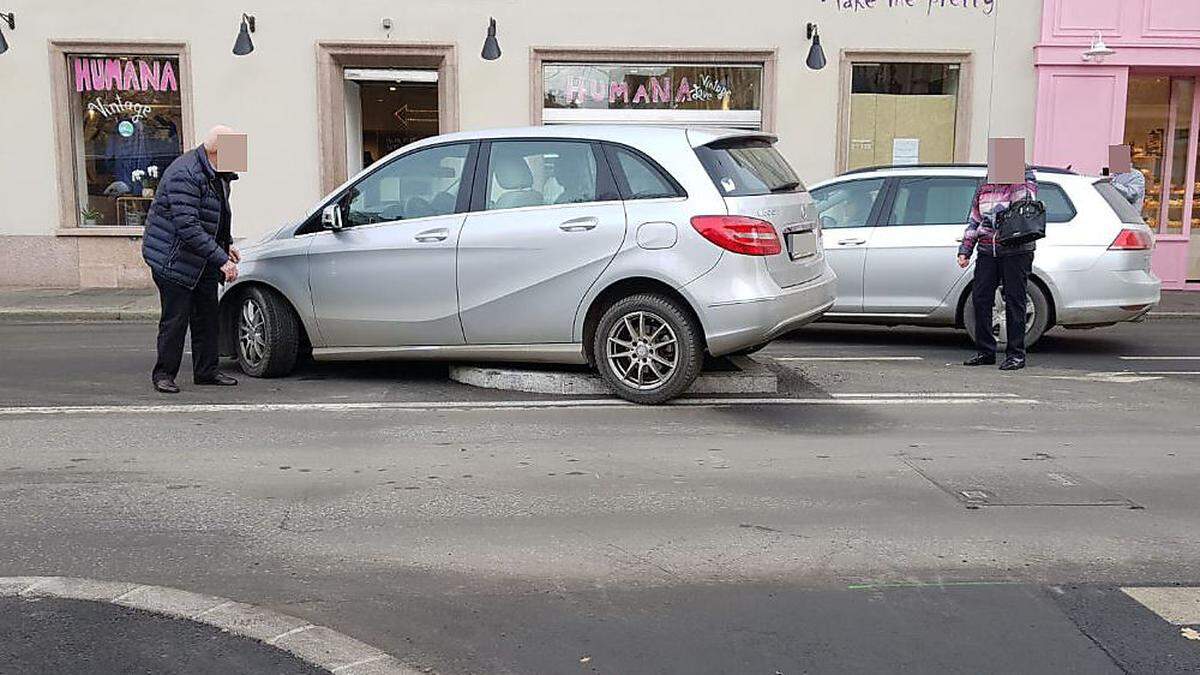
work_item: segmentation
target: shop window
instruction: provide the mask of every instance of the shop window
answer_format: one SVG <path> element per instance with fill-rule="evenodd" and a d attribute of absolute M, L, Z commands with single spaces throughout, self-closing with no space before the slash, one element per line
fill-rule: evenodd
<path fill-rule="evenodd" d="M 183 114 L 180 84 L 180 58 L 174 55 L 124 55 L 68 54 L 66 80 L 70 107 L 71 135 L 79 224 L 83 226 L 142 226 L 162 173 L 184 151 Z"/>
<path fill-rule="evenodd" d="M 1146 195 L 1142 213 L 1147 222 L 1161 234 L 1181 234 L 1183 230 L 1183 215 L 1185 203 L 1191 191 L 1186 183 L 1194 90 L 1194 80 L 1157 76 L 1135 75 L 1129 78 L 1125 135 L 1125 142 L 1130 144 L 1134 167 L 1146 176 Z"/>
<path fill-rule="evenodd" d="M 762 127 L 763 83 L 763 66 L 757 65 L 619 64 L 549 63 L 542 66 L 543 96 L 543 121 L 548 124 L 561 123 L 652 123 L 705 125 L 757 129 Z"/>
<path fill-rule="evenodd" d="M 848 138 L 842 139 L 846 146 L 847 168 L 853 169 L 871 166 L 908 165 L 923 163 L 949 163 L 954 161 L 959 109 L 960 63 L 917 63 L 885 62 L 881 63 L 851 63 Z"/>

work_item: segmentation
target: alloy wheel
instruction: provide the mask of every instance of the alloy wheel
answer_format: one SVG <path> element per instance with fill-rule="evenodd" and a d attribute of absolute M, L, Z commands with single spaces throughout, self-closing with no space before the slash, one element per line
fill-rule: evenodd
<path fill-rule="evenodd" d="M 244 362 L 251 367 L 257 367 L 267 355 L 266 330 L 264 312 L 257 302 L 252 298 L 247 297 L 243 302 L 238 327 L 238 343 L 240 355 Z"/>
<path fill-rule="evenodd" d="M 1007 333 L 1007 322 L 1004 302 L 1000 291 L 997 291 L 997 295 L 993 307 L 992 330 L 994 335 L 1000 340 L 1006 339 Z M 1034 325 L 1036 317 L 1036 307 L 1030 295 L 1026 294 L 1026 316 L 1025 320 L 1026 332 Z"/>
<path fill-rule="evenodd" d="M 606 339 L 606 357 L 613 373 L 627 386 L 641 390 L 650 390 L 660 387 L 670 379 L 679 365 L 679 352 L 677 338 L 674 330 L 663 318 L 652 312 L 636 311 L 627 314 L 613 324 Z"/>

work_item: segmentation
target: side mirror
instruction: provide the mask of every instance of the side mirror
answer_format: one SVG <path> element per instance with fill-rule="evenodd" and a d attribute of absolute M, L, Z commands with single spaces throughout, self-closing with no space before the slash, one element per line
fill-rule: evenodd
<path fill-rule="evenodd" d="M 336 232 L 343 229 L 342 212 L 339 204 L 332 204 L 325 207 L 322 212 L 321 219 L 322 228 Z"/>

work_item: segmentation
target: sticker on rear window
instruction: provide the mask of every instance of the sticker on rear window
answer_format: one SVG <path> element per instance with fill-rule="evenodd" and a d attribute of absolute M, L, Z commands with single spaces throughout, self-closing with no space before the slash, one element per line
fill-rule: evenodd
<path fill-rule="evenodd" d="M 732 179 L 728 177 L 721 178 L 721 185 L 723 189 L 727 192 L 732 192 L 736 189 L 736 185 Z"/>

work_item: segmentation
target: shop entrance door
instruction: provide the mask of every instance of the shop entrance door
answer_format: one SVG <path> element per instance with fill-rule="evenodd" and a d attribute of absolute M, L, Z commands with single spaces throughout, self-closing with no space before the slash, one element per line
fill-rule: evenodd
<path fill-rule="evenodd" d="M 394 150 L 407 144 L 439 133 L 438 71 L 434 70 L 358 69 L 347 68 L 344 72 L 347 167 L 348 176 L 352 176 Z"/>
<path fill-rule="evenodd" d="M 1200 193 L 1196 186 L 1198 149 L 1200 134 L 1200 98 L 1197 94 L 1197 78 L 1155 74 L 1132 74 L 1129 79 L 1125 141 L 1132 146 L 1133 163 L 1146 177 L 1147 188 L 1143 216 L 1156 233 L 1156 246 L 1153 256 L 1153 270 L 1167 289 L 1200 288 L 1200 206 L 1196 203 Z"/>

